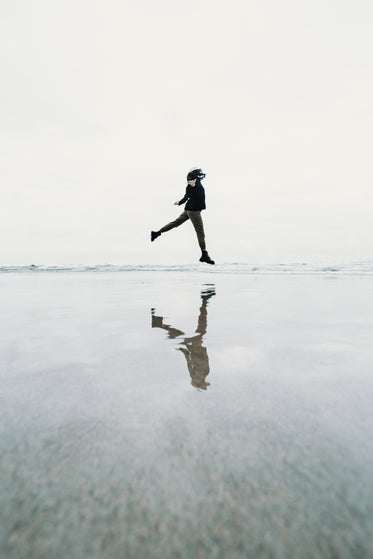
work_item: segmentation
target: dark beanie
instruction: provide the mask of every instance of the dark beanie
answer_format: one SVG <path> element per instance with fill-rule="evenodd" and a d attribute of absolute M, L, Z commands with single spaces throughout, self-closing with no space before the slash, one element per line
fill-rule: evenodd
<path fill-rule="evenodd" d="M 207 174 L 203 173 L 202 169 L 198 168 L 199 169 L 192 169 L 187 175 L 187 180 L 190 181 L 188 180 L 200 179 L 200 180 L 204 178 L 206 175 Z"/>

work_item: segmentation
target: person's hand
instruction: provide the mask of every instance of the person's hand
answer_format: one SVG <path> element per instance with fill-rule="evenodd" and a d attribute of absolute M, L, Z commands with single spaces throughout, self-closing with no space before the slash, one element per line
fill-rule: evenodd
<path fill-rule="evenodd" d="M 179 201 L 175 201 L 177 202 L 174 202 L 174 205 L 179 205 Z"/>

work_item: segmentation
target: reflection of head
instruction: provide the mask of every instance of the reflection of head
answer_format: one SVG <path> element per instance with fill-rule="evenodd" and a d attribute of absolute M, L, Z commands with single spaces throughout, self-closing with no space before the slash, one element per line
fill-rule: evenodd
<path fill-rule="evenodd" d="M 197 388 L 206 389 L 210 383 L 206 382 L 205 380 L 210 371 L 209 366 L 209 361 L 206 347 L 202 347 L 203 336 L 200 334 L 190 338 L 184 338 L 180 345 L 183 347 L 176 348 L 183 353 L 186 359 L 188 369 L 191 379 L 191 384 Z"/>
<path fill-rule="evenodd" d="M 205 381 L 206 380 L 201 380 L 201 382 L 200 383 L 196 383 L 192 378 L 191 384 L 196 388 L 199 390 L 207 390 L 207 387 L 210 386 L 210 383 Z"/>
<path fill-rule="evenodd" d="M 209 366 L 209 361 L 207 353 L 207 349 L 200 347 L 204 352 L 203 362 L 200 362 L 200 366 L 194 367 L 193 375 L 189 369 L 191 377 L 191 384 L 198 389 L 206 390 L 210 383 L 205 380 L 210 371 Z"/>

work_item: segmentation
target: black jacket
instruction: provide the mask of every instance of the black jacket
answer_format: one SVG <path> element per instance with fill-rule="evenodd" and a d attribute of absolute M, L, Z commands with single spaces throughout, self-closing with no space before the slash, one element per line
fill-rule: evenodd
<path fill-rule="evenodd" d="M 193 187 L 189 185 L 187 185 L 185 194 L 183 198 L 179 201 L 179 205 L 183 204 L 187 201 L 185 208 L 185 210 L 196 211 L 200 211 L 206 209 L 205 198 L 205 191 L 202 185 L 197 186 L 197 185 Z"/>

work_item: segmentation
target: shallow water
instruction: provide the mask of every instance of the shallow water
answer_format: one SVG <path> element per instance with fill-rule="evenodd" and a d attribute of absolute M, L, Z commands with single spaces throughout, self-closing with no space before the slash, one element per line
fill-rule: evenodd
<path fill-rule="evenodd" d="M 370 277 L 276 276 L 199 272 L 76 272 L 14 273 L 0 275 L 1 323 L 1 459 L 0 480 L 1 550 L 6 558 L 216 557 L 345 558 L 373 556 L 371 529 L 373 495 L 372 388 L 373 287 Z"/>
<path fill-rule="evenodd" d="M 35 264 L 20 266 L 0 266 L 0 274 L 7 273 L 32 273 L 36 274 L 47 272 L 61 273 L 68 272 L 76 273 L 87 272 L 111 272 L 149 272 L 153 273 L 176 272 L 206 274 L 220 275 L 232 274 L 236 276 L 240 274 L 253 275 L 304 275 L 339 276 L 373 276 L 373 259 L 366 259 L 357 261 L 327 262 L 296 262 L 276 263 L 242 262 L 238 263 L 218 262 L 213 266 L 206 266 L 206 264 L 194 263 L 174 265 L 166 264 L 134 264 L 112 265 L 108 264 L 102 265 L 93 264 L 89 265 L 67 265 L 51 265 Z"/>

